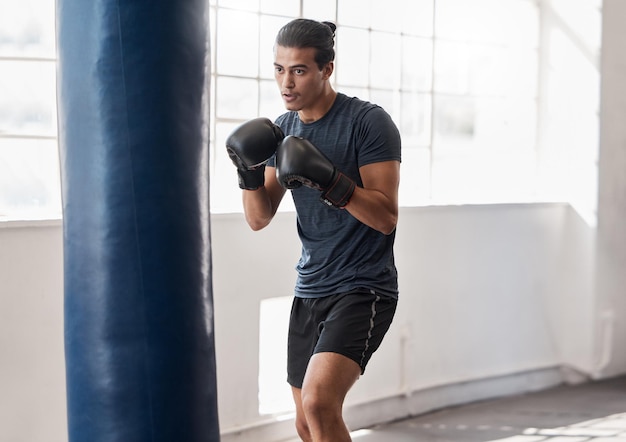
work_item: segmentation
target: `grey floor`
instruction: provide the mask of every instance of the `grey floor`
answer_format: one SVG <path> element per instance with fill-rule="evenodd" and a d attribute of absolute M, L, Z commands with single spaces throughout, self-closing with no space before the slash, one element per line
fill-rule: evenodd
<path fill-rule="evenodd" d="M 353 432 L 353 442 L 493 442 L 497 441 L 516 442 L 626 442 L 626 376 L 612 379 L 569 386 L 562 386 L 534 393 L 475 403 L 446 409 L 409 419 Z"/>

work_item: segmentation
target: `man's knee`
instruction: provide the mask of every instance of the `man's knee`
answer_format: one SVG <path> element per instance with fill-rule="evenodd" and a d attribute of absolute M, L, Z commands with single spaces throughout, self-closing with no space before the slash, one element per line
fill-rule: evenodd
<path fill-rule="evenodd" d="M 311 441 L 311 436 L 309 427 L 305 416 L 296 416 L 295 426 L 299 437 L 304 441 Z"/>
<path fill-rule="evenodd" d="M 307 419 L 311 420 L 324 419 L 328 419 L 334 416 L 339 418 L 341 417 L 342 403 L 342 398 L 335 397 L 327 392 L 321 391 L 318 389 L 310 391 L 306 389 L 303 389 L 302 394 L 302 408 Z"/>

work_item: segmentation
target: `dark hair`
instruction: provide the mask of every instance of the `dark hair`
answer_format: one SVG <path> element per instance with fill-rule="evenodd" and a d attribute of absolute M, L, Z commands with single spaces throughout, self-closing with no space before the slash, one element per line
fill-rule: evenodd
<path fill-rule="evenodd" d="M 312 47 L 316 49 L 315 62 L 321 70 L 328 63 L 334 60 L 335 55 L 334 46 L 334 41 L 336 26 L 334 23 L 326 21 L 321 22 L 308 19 L 300 18 L 291 21 L 280 29 L 277 35 L 275 43 L 283 47 L 302 48 Z"/>

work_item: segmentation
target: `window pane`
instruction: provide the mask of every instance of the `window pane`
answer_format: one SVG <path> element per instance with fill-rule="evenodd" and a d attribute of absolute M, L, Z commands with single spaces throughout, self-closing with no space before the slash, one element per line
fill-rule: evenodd
<path fill-rule="evenodd" d="M 371 28 L 373 29 L 385 31 L 398 31 L 400 21 L 404 11 L 403 7 L 406 2 L 403 0 L 394 0 L 376 1 L 376 0 L 371 3 Z"/>
<path fill-rule="evenodd" d="M 448 151 L 436 153 L 432 170 L 432 197 L 434 201 L 449 203 L 492 203 L 528 200 L 532 200 L 532 178 L 534 170 L 534 159 L 531 152 L 518 152 L 506 154 L 500 151 L 485 152 L 483 157 L 475 155 L 468 151 Z"/>
<path fill-rule="evenodd" d="M 555 102 L 567 103 L 565 108 L 560 111 L 571 112 L 573 108 L 580 108 L 571 113 L 586 111 L 594 113 L 599 111 L 600 104 L 598 91 L 600 79 L 599 67 L 587 53 L 561 29 L 552 29 L 549 33 L 548 43 L 551 59 L 551 68 L 549 74 L 550 89 L 554 95 Z M 594 86 L 592 87 L 581 87 L 582 84 Z M 572 90 L 576 91 L 575 95 L 570 94 Z"/>
<path fill-rule="evenodd" d="M 536 3 L 528 0 L 474 0 L 470 2 L 466 0 L 436 0 L 436 33 L 439 38 L 443 38 L 476 42 L 488 42 L 500 44 L 515 43 L 533 46 L 537 46 L 538 32 L 537 8 Z"/>
<path fill-rule="evenodd" d="M 233 9 L 242 10 L 246 10 L 256 12 L 258 12 L 259 6 L 259 0 L 218 0 L 218 5 L 221 7 L 225 7 Z M 241 29 L 246 29 L 245 27 Z"/>
<path fill-rule="evenodd" d="M 406 146 L 403 138 L 403 144 L 401 170 L 401 178 L 399 192 L 399 204 L 402 206 L 413 206 L 423 204 L 429 201 L 431 193 L 430 184 L 431 165 L 430 160 L 431 155 L 429 149 L 425 148 L 412 148 Z"/>
<path fill-rule="evenodd" d="M 55 140 L 39 140 L 0 138 L 0 220 L 7 219 L 30 219 L 43 217 L 50 218 L 59 218 L 61 214 L 61 196 L 57 144 Z"/>
<path fill-rule="evenodd" d="M 534 100 L 481 99 L 464 97 L 437 97 L 435 101 L 435 137 L 433 147 L 433 198 L 446 201 L 496 202 L 500 201 L 529 198 L 532 190 L 531 182 L 534 170 L 535 105 Z"/>
<path fill-rule="evenodd" d="M 217 56 L 219 61 L 216 66 L 218 74 L 257 77 L 259 68 L 259 54 L 258 39 L 259 33 L 258 16 L 251 13 L 219 9 L 217 20 Z M 242 36 L 241 29 L 245 30 L 246 38 Z"/>
<path fill-rule="evenodd" d="M 45 136 L 56 136 L 56 112 L 55 63 L 51 62 L 0 61 L 0 134 L 14 134 Z"/>
<path fill-rule="evenodd" d="M 430 142 L 431 122 L 431 98 L 430 94 L 416 93 L 403 93 L 401 99 L 401 118 L 399 127 L 402 137 L 402 143 L 403 147 L 429 146 Z"/>
<path fill-rule="evenodd" d="M 218 118 L 226 118 L 242 120 L 256 117 L 258 110 L 258 84 L 256 80 L 252 80 L 226 77 L 218 77 L 215 91 L 216 99 L 216 112 Z"/>
<path fill-rule="evenodd" d="M 303 16 L 309 18 L 322 21 L 331 21 L 335 22 L 336 12 L 336 0 L 304 0 L 303 9 Z"/>
<path fill-rule="evenodd" d="M 288 23 L 290 19 L 282 17 L 266 16 L 262 16 L 261 19 L 260 51 L 259 60 L 260 58 L 260 74 L 261 78 L 270 79 L 274 79 L 274 45 L 276 36 L 281 27 Z"/>
<path fill-rule="evenodd" d="M 274 81 L 261 81 L 260 86 L 260 116 L 264 116 L 273 120 L 278 116 L 286 111 L 277 86 Z"/>
<path fill-rule="evenodd" d="M 410 91 L 423 91 L 430 90 L 432 78 L 432 41 L 422 38 L 406 36 L 402 38 L 402 60 L 401 83 L 402 89 Z"/>
<path fill-rule="evenodd" d="M 547 51 L 550 55 L 550 67 L 545 78 L 549 93 L 544 95 L 542 105 L 543 119 L 539 147 L 541 154 L 539 164 L 540 174 L 538 180 L 542 195 L 553 200 L 569 201 L 588 221 L 594 222 L 597 199 L 597 166 L 599 131 L 599 106 L 600 74 L 593 48 L 583 46 L 577 38 L 573 39 L 569 27 L 565 33 L 560 16 L 551 24 L 546 33 Z M 588 17 L 596 21 L 599 15 L 596 10 L 596 16 Z"/>
<path fill-rule="evenodd" d="M 433 11 L 434 0 L 404 0 L 402 7 L 398 13 L 399 16 L 398 21 L 401 25 L 402 33 L 409 35 L 416 35 L 429 37 L 433 35 Z"/>
<path fill-rule="evenodd" d="M 55 2 L 47 0 L 0 0 L 0 56 L 38 57 L 51 58 L 55 57 L 55 29 L 54 24 Z"/>
<path fill-rule="evenodd" d="M 527 97 L 523 99 L 509 98 L 481 98 L 476 100 L 474 143 L 479 146 L 483 146 L 507 152 L 520 151 L 527 151 L 534 152 L 534 148 L 536 129 L 536 103 L 532 97 Z"/>
<path fill-rule="evenodd" d="M 287 363 L 287 332 L 289 328 L 289 318 L 293 298 L 288 296 L 284 297 L 265 299 L 260 302 L 259 333 L 259 414 L 271 414 L 292 411 L 294 407 L 290 389 L 284 387 L 284 368 Z"/>
<path fill-rule="evenodd" d="M 338 2 L 338 22 L 343 26 L 351 26 L 365 28 L 369 28 L 370 24 L 370 13 L 371 5 L 370 7 L 371 0 L 342 0 Z"/>
<path fill-rule="evenodd" d="M 519 150 L 532 149 L 535 135 L 535 102 L 532 98 L 523 100 L 519 99 L 487 98 L 453 97 L 435 96 L 434 117 L 435 142 L 438 148 L 457 148 L 466 149 L 472 146 L 476 148 L 489 147 L 512 150 Z"/>
<path fill-rule="evenodd" d="M 300 12 L 300 0 L 261 0 L 261 12 L 268 14 L 274 14 L 286 16 L 290 16 L 294 17 L 299 16 Z"/>
<path fill-rule="evenodd" d="M 532 179 L 535 168 L 534 157 L 532 151 L 507 153 L 496 150 L 486 150 L 482 156 L 476 155 L 470 151 L 456 150 L 458 151 L 435 152 L 434 162 L 432 170 L 432 200 L 448 203 L 491 203 L 532 200 Z"/>
<path fill-rule="evenodd" d="M 469 67 L 470 49 L 469 44 L 463 43 L 456 43 L 445 41 L 435 41 L 434 91 L 437 92 L 463 94 L 469 93 L 470 86 L 469 83 Z"/>
<path fill-rule="evenodd" d="M 478 94 L 499 95 L 512 94 L 524 96 L 532 96 L 536 95 L 538 69 L 537 60 L 537 53 L 534 49 L 524 48 L 516 48 L 488 45 L 438 41 L 436 45 L 435 76 L 436 80 L 435 89 L 438 92 L 461 94 Z"/>
<path fill-rule="evenodd" d="M 476 130 L 476 100 L 468 97 L 457 97 L 435 96 L 434 101 L 434 139 L 438 147 L 443 145 L 446 149 L 451 148 L 464 148 L 473 141 Z"/>
<path fill-rule="evenodd" d="M 369 33 L 365 30 L 346 28 L 341 28 L 337 38 L 337 60 L 336 64 L 337 72 L 337 80 L 339 84 L 353 86 L 367 86 L 369 81 Z"/>
<path fill-rule="evenodd" d="M 369 70 L 370 74 L 370 86 L 391 89 L 397 89 L 400 83 L 401 63 L 400 57 L 401 43 L 400 35 L 383 32 L 371 32 L 371 65 Z"/>
<path fill-rule="evenodd" d="M 469 82 L 470 92 L 475 94 L 506 95 L 510 94 L 519 96 L 534 97 L 537 92 L 537 78 L 538 74 L 537 59 L 537 52 L 533 49 L 517 49 L 498 46 L 472 45 L 469 49 L 469 65 L 467 71 L 470 77 Z"/>

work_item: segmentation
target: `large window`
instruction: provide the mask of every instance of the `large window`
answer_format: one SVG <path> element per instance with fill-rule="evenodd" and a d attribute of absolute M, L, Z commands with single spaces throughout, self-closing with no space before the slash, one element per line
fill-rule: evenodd
<path fill-rule="evenodd" d="M 0 0 L 0 221 L 10 219 L 59 218 L 61 207 L 56 132 L 55 61 L 54 0 Z"/>
<path fill-rule="evenodd" d="M 279 28 L 297 16 L 334 21 L 338 26 L 336 37 L 336 69 L 332 80 L 339 91 L 381 104 L 391 115 L 401 131 L 403 145 L 400 202 L 404 206 L 434 204 L 483 203 L 549 200 L 571 201 L 589 213 L 594 212 L 598 129 L 600 0 L 207 0 L 210 10 L 211 54 L 211 210 L 216 213 L 242 210 L 236 174 L 224 148 L 224 140 L 236 125 L 255 116 L 275 117 L 285 111 L 273 78 L 273 41 Z M 0 0 L 0 219 L 59 218 L 61 209 L 56 131 L 54 2 L 49 0 Z M 282 210 L 291 210 L 290 198 L 284 199 Z"/>
<path fill-rule="evenodd" d="M 274 118 L 284 111 L 273 78 L 272 51 L 275 35 L 281 26 L 297 16 L 334 21 L 338 26 L 336 37 L 336 68 L 333 82 L 338 91 L 378 103 L 389 112 L 401 131 L 403 144 L 400 202 L 404 206 L 438 203 L 528 201 L 535 198 L 537 102 L 539 19 L 537 2 L 529 0 L 351 0 L 231 1 L 211 0 L 211 11 L 214 46 L 213 62 L 214 98 L 213 126 L 214 142 L 212 207 L 214 211 L 241 211 L 235 174 L 223 146 L 225 138 L 236 125 L 255 116 Z"/>

